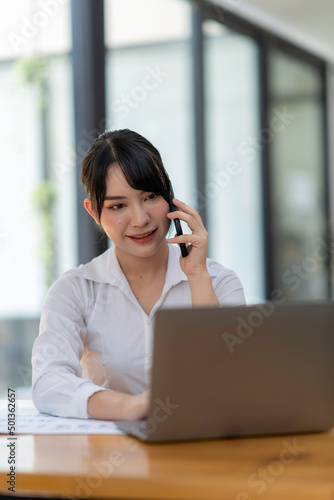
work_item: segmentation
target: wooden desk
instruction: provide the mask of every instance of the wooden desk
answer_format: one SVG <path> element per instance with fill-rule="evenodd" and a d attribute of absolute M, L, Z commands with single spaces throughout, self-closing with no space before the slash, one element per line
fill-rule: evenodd
<path fill-rule="evenodd" d="M 253 499 L 334 500 L 334 428 L 330 433 L 297 435 L 165 444 L 143 444 L 133 438 L 121 435 L 41 435 L 33 436 L 18 435 L 16 445 L 16 495 L 52 496 L 81 498 L 156 499 L 248 500 Z M 0 494 L 7 494 L 6 475 L 9 471 L 7 462 L 2 455 L 0 466 Z M 4 450 L 8 442 L 6 435 L 0 435 L 0 450 Z"/>

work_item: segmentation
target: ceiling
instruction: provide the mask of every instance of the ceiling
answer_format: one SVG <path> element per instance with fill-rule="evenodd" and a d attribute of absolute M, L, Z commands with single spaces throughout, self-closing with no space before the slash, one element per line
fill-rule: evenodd
<path fill-rule="evenodd" d="M 330 61 L 334 64 L 334 0 L 216 0 L 217 3 L 252 22 L 267 28 L 296 44 Z"/>

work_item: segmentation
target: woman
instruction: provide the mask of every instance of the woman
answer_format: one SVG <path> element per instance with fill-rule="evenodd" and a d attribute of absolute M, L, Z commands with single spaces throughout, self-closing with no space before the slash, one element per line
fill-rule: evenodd
<path fill-rule="evenodd" d="M 144 418 L 148 410 L 153 327 L 155 314 L 158 308 L 211 306 L 244 304 L 244 296 L 240 282 L 233 272 L 206 258 L 208 234 L 198 213 L 186 204 L 174 198 L 175 212 L 170 212 L 171 185 L 157 149 L 142 136 L 129 130 L 102 133 L 94 142 L 82 162 L 82 182 L 88 194 L 83 206 L 102 228 L 113 243 L 112 247 L 87 264 L 71 270 L 60 277 L 51 287 L 46 297 L 42 311 L 39 335 L 34 344 L 32 357 L 33 373 L 33 400 L 39 411 L 61 416 L 115 420 L 127 420 Z M 193 233 L 166 239 L 171 223 L 176 217 L 187 223 Z M 182 242 L 187 245 L 188 257 L 181 257 L 179 247 Z"/>

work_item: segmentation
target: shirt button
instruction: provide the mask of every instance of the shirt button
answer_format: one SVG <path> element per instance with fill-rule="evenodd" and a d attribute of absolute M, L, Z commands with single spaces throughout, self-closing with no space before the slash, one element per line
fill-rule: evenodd
<path fill-rule="evenodd" d="M 146 357 L 151 360 L 153 359 L 153 355 L 151 354 L 150 354 Z"/>
<path fill-rule="evenodd" d="M 152 320 L 148 319 L 147 318 L 146 323 L 148 326 L 151 325 L 151 321 Z"/>

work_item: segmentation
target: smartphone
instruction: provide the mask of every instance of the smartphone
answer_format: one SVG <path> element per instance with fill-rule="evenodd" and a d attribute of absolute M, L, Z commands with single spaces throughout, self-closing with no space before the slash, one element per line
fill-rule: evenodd
<path fill-rule="evenodd" d="M 174 225 L 175 223 L 176 232 L 178 236 L 182 235 L 183 233 L 180 220 L 178 218 L 174 219 Z M 172 199 L 176 196 L 174 196 L 174 192 L 172 186 L 171 187 L 171 195 L 169 203 L 171 212 L 174 212 L 178 210 L 176 206 L 172 203 Z M 182 258 L 183 257 L 187 257 L 188 253 L 186 245 L 184 243 L 180 243 L 182 244 L 179 244 L 181 251 Z"/>

